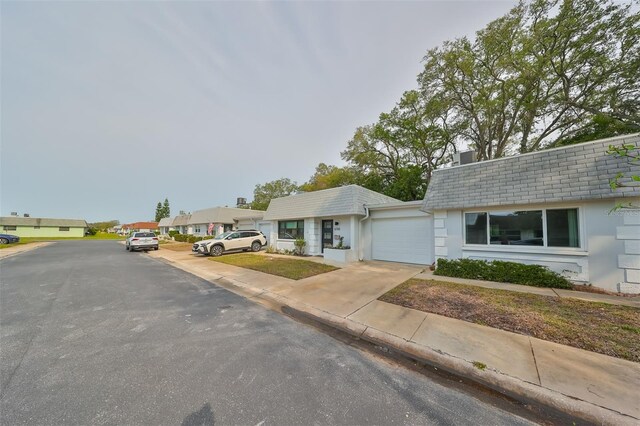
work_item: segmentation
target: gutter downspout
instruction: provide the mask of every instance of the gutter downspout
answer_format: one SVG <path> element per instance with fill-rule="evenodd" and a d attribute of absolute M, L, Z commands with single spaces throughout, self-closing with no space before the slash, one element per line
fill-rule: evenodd
<path fill-rule="evenodd" d="M 365 211 L 365 217 L 361 219 L 360 218 L 359 224 L 358 245 L 358 257 L 359 261 L 363 261 L 362 246 L 362 223 L 369 218 L 369 210 L 366 205 L 362 205 Z"/>

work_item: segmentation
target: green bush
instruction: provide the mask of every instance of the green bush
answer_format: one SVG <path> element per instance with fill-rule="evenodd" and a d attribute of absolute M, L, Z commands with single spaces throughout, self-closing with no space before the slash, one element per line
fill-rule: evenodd
<path fill-rule="evenodd" d="M 86 232 L 85 235 L 89 235 L 92 236 L 96 235 L 98 231 L 97 229 L 93 227 L 89 227 Z"/>
<path fill-rule="evenodd" d="M 304 255 L 304 253 L 306 245 L 306 241 L 302 238 L 297 238 L 294 242 L 295 249 L 294 250 L 295 254 L 300 256 Z"/>
<path fill-rule="evenodd" d="M 495 260 L 489 262 L 481 260 L 465 259 L 456 259 L 452 260 L 444 259 L 438 259 L 437 267 L 433 275 L 501 282 L 519 284 L 538 287 L 545 287 L 571 289 L 572 285 L 565 277 L 540 265 L 530 265 L 513 262 Z"/>
<path fill-rule="evenodd" d="M 169 236 L 173 238 L 177 235 L 181 234 L 180 233 L 179 231 L 175 230 L 171 230 L 169 231 L 168 232 Z"/>

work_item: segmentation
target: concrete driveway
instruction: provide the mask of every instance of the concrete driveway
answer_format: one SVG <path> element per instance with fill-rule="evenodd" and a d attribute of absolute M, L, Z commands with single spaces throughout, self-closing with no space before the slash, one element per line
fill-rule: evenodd
<path fill-rule="evenodd" d="M 295 284 L 282 289 L 276 288 L 271 292 L 314 306 L 319 309 L 344 317 L 348 316 L 393 288 L 421 272 L 425 267 L 375 261 L 368 261 L 348 265 L 338 270 L 297 281 Z"/>

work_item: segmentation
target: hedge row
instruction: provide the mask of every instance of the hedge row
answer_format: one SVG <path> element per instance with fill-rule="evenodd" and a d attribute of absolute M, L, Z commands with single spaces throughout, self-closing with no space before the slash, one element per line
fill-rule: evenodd
<path fill-rule="evenodd" d="M 530 265 L 513 262 L 495 260 L 489 262 L 481 260 L 465 259 L 457 259 L 453 260 L 439 259 L 437 265 L 434 275 L 509 283 L 519 284 L 538 287 L 545 287 L 571 289 L 572 285 L 565 277 L 540 265 Z"/>
<path fill-rule="evenodd" d="M 214 237 L 208 236 L 203 236 L 205 237 L 199 236 L 180 234 L 178 233 L 173 235 L 174 240 L 180 242 L 184 242 L 193 243 L 206 239 L 210 239 Z"/>

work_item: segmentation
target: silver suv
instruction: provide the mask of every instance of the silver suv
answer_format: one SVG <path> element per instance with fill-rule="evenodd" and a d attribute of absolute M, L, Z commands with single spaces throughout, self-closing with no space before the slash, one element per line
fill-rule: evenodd
<path fill-rule="evenodd" d="M 236 231 L 229 231 L 219 235 L 212 239 L 204 240 L 195 243 L 192 247 L 192 252 L 214 256 L 219 256 L 228 251 L 237 250 L 250 250 L 256 252 L 260 251 L 262 247 L 266 245 L 267 241 L 266 237 L 260 231 L 254 230 L 238 230 Z"/>

